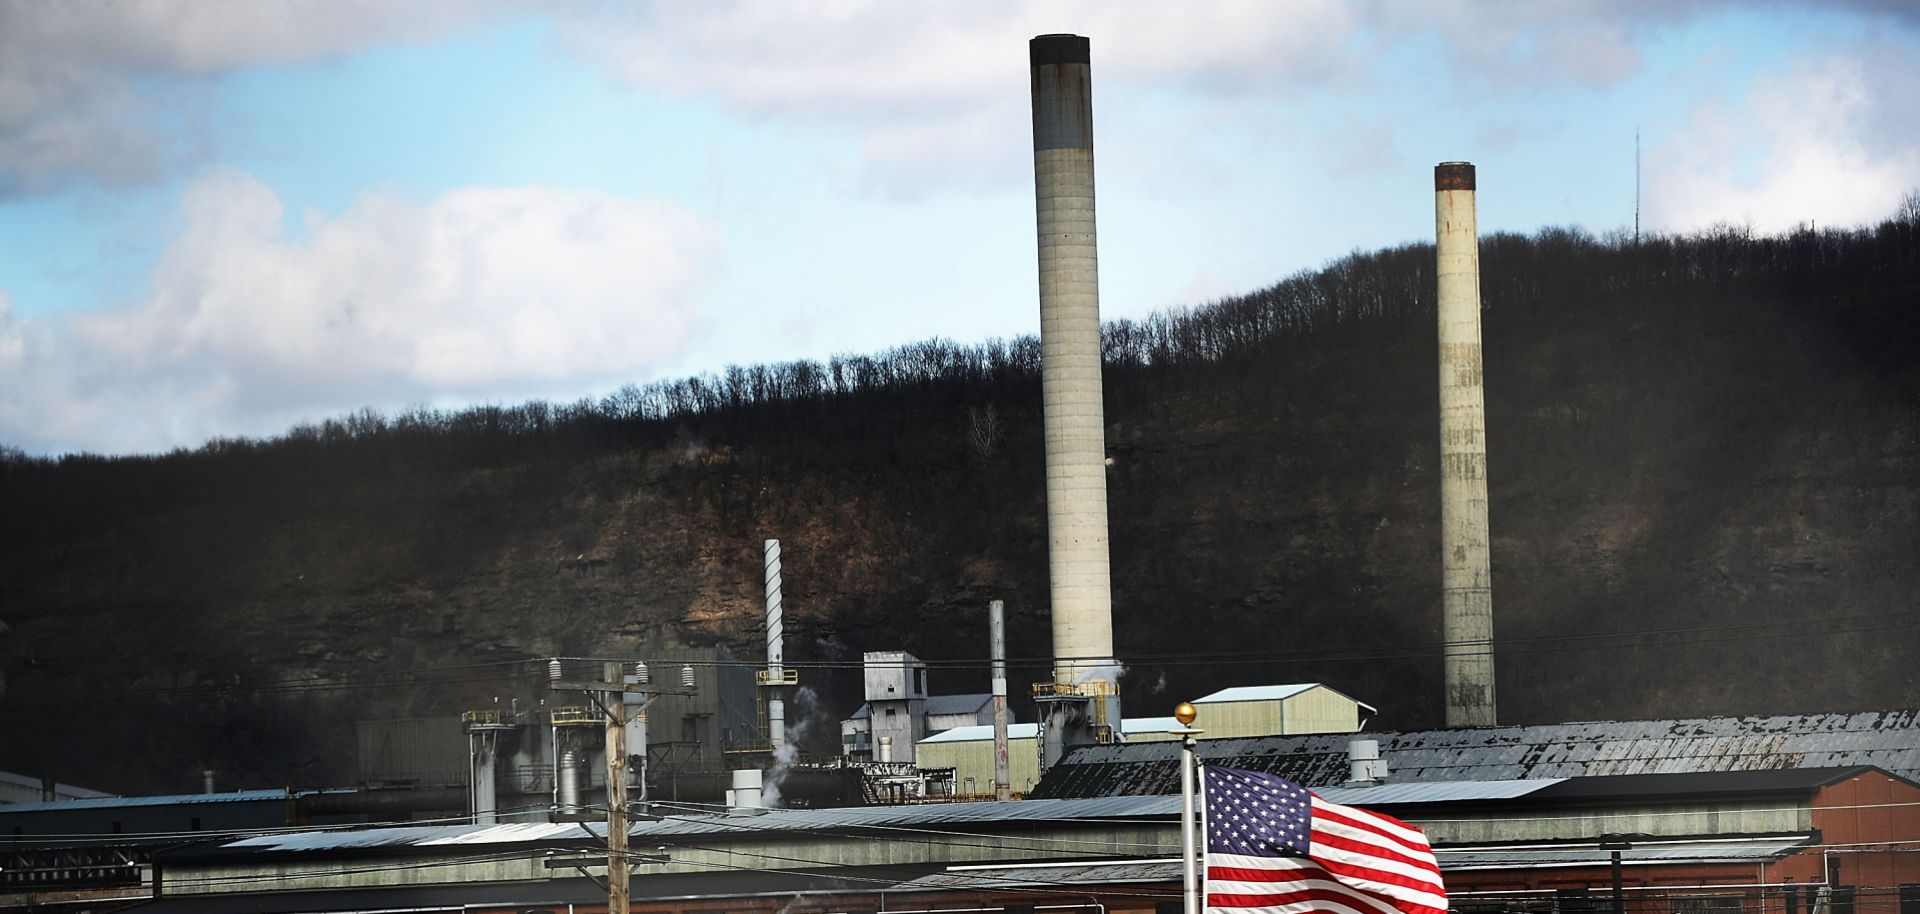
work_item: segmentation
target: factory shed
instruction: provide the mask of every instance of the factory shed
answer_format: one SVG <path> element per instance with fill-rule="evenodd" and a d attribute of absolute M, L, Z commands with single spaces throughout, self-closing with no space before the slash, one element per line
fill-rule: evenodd
<path fill-rule="evenodd" d="M 1292 735 L 1331 733 L 1350 733 L 1360 730 L 1376 711 L 1374 707 L 1318 682 L 1281 685 L 1232 687 L 1192 701 L 1206 721 L 1205 727 L 1221 736 Z"/>
<path fill-rule="evenodd" d="M 1894 913 L 1902 886 L 1920 886 L 1920 785 L 1874 768 L 1856 767 L 1609 777 L 1407 783 L 1319 790 L 1331 802 L 1375 808 L 1410 821 L 1431 835 L 1457 911 L 1562 914 L 1607 910 L 1612 854 L 1620 853 L 1625 914 L 1812 914 L 1813 882 L 1830 879 L 1830 911 L 1847 899 L 1856 914 Z M 632 880 L 635 912 L 1001 910 L 1022 905 L 1077 906 L 1143 914 L 1177 897 L 1177 797 L 1149 797 L 674 815 L 632 826 L 631 847 L 667 858 L 639 865 Z M 530 911 L 603 911 L 604 896 L 569 867 L 549 868 L 548 859 L 604 853 L 598 825 L 540 824 L 390 828 L 255 836 L 165 854 L 163 897 L 138 911 Z"/>
<path fill-rule="evenodd" d="M 37 778 L 0 770 L 0 805 L 20 803 L 49 802 L 80 799 L 104 798 L 114 796 L 109 793 L 57 782 L 50 778 Z"/>
<path fill-rule="evenodd" d="M 1203 760 L 1251 770 L 1268 771 L 1313 788 L 1343 783 L 1349 778 L 1348 743 L 1354 739 L 1376 740 L 1391 781 L 1495 780 L 1665 773 L 1745 771 L 1871 765 L 1908 778 L 1920 776 L 1920 711 L 1907 709 L 1846 713 L 1595 722 L 1328 735 L 1201 739 L 1198 751 Z M 1166 794 L 1178 792 L 1177 746 L 1166 743 L 1082 747 L 1065 756 L 1031 792 L 1034 799 Z M 1209 727 L 1204 705 L 1195 726 Z"/>
<path fill-rule="evenodd" d="M 936 733 L 962 726 L 992 725 L 992 693 L 970 693 L 954 695 L 933 695 L 928 697 L 925 707 L 927 733 Z"/>

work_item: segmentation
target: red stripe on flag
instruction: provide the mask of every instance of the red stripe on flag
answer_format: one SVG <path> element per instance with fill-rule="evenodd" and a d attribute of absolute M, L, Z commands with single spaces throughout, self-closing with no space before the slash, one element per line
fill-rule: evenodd
<path fill-rule="evenodd" d="M 1312 816 L 1316 824 L 1324 818 L 1370 832 L 1412 851 L 1425 853 L 1431 849 L 1428 843 L 1411 841 L 1396 833 L 1380 827 L 1378 823 L 1367 819 L 1378 819 L 1407 830 L 1417 832 L 1417 828 L 1388 816 L 1329 803 L 1323 801 L 1313 805 Z"/>
<path fill-rule="evenodd" d="M 1285 886 L 1315 881 L 1341 884 L 1345 888 L 1346 896 L 1370 905 L 1415 914 L 1442 914 L 1446 909 L 1395 896 L 1374 888 L 1352 884 L 1353 877 L 1379 882 L 1388 882 L 1363 870 L 1355 874 L 1344 874 L 1325 868 L 1324 861 L 1316 860 L 1310 864 L 1297 868 L 1270 870 L 1239 867 L 1207 867 L 1208 881 L 1273 884 L 1278 895 Z M 1444 897 L 1444 888 L 1436 884 L 1395 884 L 1422 894 Z"/>
<path fill-rule="evenodd" d="M 1315 829 L 1309 835 L 1314 848 L 1327 847 L 1385 860 L 1401 862 L 1406 865 L 1423 869 L 1433 869 L 1434 865 L 1430 852 L 1426 854 L 1417 854 L 1403 850 L 1398 847 L 1386 848 L 1346 836 L 1329 833 Z"/>

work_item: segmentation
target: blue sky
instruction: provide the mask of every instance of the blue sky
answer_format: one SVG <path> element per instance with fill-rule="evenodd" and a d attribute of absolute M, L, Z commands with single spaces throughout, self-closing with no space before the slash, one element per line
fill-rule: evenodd
<path fill-rule="evenodd" d="M 1854 224 L 1885 217 L 1920 180 L 1920 8 L 1891 0 L 1832 2 L 1329 0 L 1145 3 L 550 4 L 452 0 L 431 6 L 355 0 L 0 2 L 0 442 L 33 453 L 159 451 L 232 435 L 258 436 L 356 409 L 570 398 L 735 364 L 867 351 L 937 335 L 968 341 L 1037 329 L 1025 40 L 1067 30 L 1092 38 L 1104 313 L 1129 317 L 1249 290 L 1347 253 L 1431 236 L 1431 165 L 1460 158 L 1479 165 L 1482 231 L 1576 225 L 1600 235 L 1632 225 L 1635 130 L 1642 132 L 1645 226 L 1683 232 L 1726 221 L 1771 231 L 1801 223 Z"/>

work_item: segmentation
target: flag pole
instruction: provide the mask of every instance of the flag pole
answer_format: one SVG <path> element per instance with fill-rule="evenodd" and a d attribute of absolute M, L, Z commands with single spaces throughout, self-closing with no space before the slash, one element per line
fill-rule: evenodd
<path fill-rule="evenodd" d="M 1197 709 L 1190 703 L 1183 702 L 1176 707 L 1174 715 L 1181 727 L 1168 731 L 1180 736 L 1182 745 L 1180 757 L 1182 859 L 1183 865 L 1183 906 L 1186 914 L 1202 914 L 1196 861 L 1197 857 L 1195 788 L 1196 776 L 1195 735 L 1205 731 L 1190 727 L 1197 715 Z"/>

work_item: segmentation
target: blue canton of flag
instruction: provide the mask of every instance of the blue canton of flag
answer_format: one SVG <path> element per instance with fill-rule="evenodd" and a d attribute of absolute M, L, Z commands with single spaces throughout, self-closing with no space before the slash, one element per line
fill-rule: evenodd
<path fill-rule="evenodd" d="M 1209 852 L 1255 856 L 1307 856 L 1309 852 L 1310 794 L 1303 788 L 1272 775 L 1208 766 L 1206 796 L 1207 846 Z"/>

